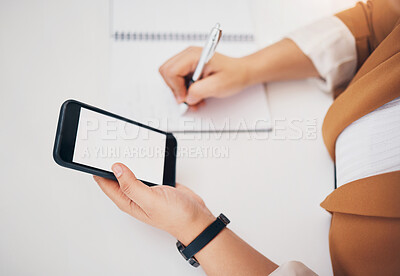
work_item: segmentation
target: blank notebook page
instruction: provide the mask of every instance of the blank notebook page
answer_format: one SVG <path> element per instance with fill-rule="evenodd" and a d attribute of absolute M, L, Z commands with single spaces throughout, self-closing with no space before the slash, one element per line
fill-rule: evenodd
<path fill-rule="evenodd" d="M 189 111 L 182 115 L 173 95 L 159 73 L 158 68 L 167 60 L 189 46 L 193 45 L 203 47 L 209 32 L 216 23 L 220 23 L 223 34 L 220 42 L 217 48 L 217 52 L 234 57 L 240 57 L 256 51 L 250 10 L 246 1 L 209 0 L 195 1 L 180 0 L 164 1 L 147 0 L 143 1 L 113 0 L 111 4 L 111 75 L 109 105 L 110 110 L 121 115 L 166 131 L 201 131 L 270 130 L 271 126 L 267 102 L 263 86 L 257 85 L 248 88 L 236 95 L 222 99 L 211 98 L 206 100 L 206 104 L 197 111 Z"/>

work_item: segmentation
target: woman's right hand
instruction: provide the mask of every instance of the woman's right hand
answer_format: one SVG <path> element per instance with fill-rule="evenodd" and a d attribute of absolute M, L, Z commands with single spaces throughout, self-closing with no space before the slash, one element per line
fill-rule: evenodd
<path fill-rule="evenodd" d="M 171 89 L 178 103 L 187 102 L 191 107 L 195 107 L 205 99 L 211 97 L 221 98 L 233 95 L 249 85 L 248 68 L 245 58 L 232 58 L 216 53 L 210 61 L 205 65 L 201 79 L 192 84 L 187 90 L 184 78 L 190 77 L 193 73 L 196 67 L 201 54 L 202 48 L 198 47 L 190 47 L 170 59 L 161 66 L 159 70 L 166 83 Z"/>

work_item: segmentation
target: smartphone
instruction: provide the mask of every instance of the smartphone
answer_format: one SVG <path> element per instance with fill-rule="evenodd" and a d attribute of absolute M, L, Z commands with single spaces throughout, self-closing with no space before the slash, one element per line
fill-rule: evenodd
<path fill-rule="evenodd" d="M 53 152 L 53 157 L 56 163 L 64 167 L 73 169 L 114 180 L 117 180 L 111 170 L 112 164 L 119 162 L 124 164 L 132 170 L 136 177 L 149 186 L 158 185 L 166 185 L 175 186 L 176 157 L 177 143 L 175 138 L 172 134 L 147 126 L 75 100 L 67 100 L 62 104 L 59 117 Z"/>

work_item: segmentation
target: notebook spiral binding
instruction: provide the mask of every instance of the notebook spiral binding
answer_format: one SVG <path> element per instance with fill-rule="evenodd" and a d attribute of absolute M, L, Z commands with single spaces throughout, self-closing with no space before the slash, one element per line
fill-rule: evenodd
<path fill-rule="evenodd" d="M 162 33 L 140 32 L 115 32 L 112 36 L 113 39 L 117 41 L 119 40 L 122 41 L 202 41 L 206 40 L 209 34 L 207 33 Z M 254 34 L 223 34 L 220 41 L 233 42 L 254 42 Z"/>

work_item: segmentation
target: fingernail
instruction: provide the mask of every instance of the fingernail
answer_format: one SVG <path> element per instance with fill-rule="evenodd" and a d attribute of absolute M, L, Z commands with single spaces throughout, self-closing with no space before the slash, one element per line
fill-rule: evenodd
<path fill-rule="evenodd" d="M 121 176 L 122 174 L 122 170 L 121 166 L 114 164 L 112 167 L 112 169 L 114 173 L 117 178 Z"/>
<path fill-rule="evenodd" d="M 177 102 L 180 103 L 182 103 L 184 100 L 185 99 L 180 96 L 177 97 Z"/>

